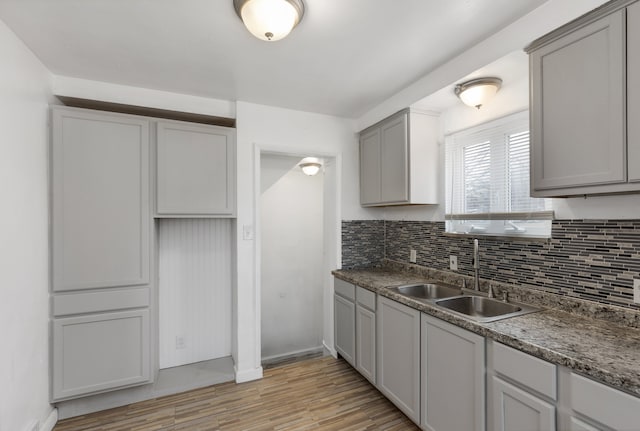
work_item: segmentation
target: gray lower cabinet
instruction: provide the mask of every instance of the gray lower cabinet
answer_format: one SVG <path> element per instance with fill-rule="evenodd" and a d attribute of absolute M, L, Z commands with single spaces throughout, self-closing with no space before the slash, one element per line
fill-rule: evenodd
<path fill-rule="evenodd" d="M 488 429 L 499 431 L 555 431 L 556 425 L 557 380 L 556 375 L 558 369 L 555 365 L 542 360 L 489 339 L 487 345 Z"/>
<path fill-rule="evenodd" d="M 158 217 L 183 217 L 187 216 L 202 217 L 230 217 L 235 215 L 235 128 L 201 125 L 162 121 L 157 123 L 156 169 L 157 183 L 157 195 L 156 212 Z"/>
<path fill-rule="evenodd" d="M 375 310 L 376 304 L 376 294 L 357 285 L 356 290 L 356 369 L 374 385 L 376 382 L 376 314 Z"/>
<path fill-rule="evenodd" d="M 356 333 L 355 324 L 356 320 L 355 289 L 355 285 L 336 278 L 334 281 L 334 342 L 336 351 L 350 364 L 355 367 L 356 365 Z"/>
<path fill-rule="evenodd" d="M 149 382 L 151 375 L 150 368 L 149 309 L 104 313 L 53 319 L 53 391 L 55 399 L 66 399 L 114 388 Z"/>
<path fill-rule="evenodd" d="M 464 430 L 473 431 L 483 431 L 485 427 L 485 339 L 481 336 L 423 313 L 421 317 L 422 359 L 421 394 L 422 419 L 421 424 L 423 429 L 433 431 Z"/>
<path fill-rule="evenodd" d="M 559 420 L 559 428 L 563 430 L 578 431 L 591 431 L 595 430 L 602 431 L 630 431 L 639 429 L 640 419 L 640 398 L 628 394 L 575 373 L 565 368 L 560 368 L 560 392 L 561 412 Z"/>
<path fill-rule="evenodd" d="M 378 295 L 376 315 L 377 323 L 377 388 L 414 422 L 420 424 L 420 312 L 414 309 L 387 298 Z"/>
<path fill-rule="evenodd" d="M 52 319 L 51 324 L 52 402 L 150 382 L 152 378 L 150 353 L 151 337 L 149 318 L 152 247 L 149 174 L 149 122 L 143 118 L 126 115 L 54 106 L 52 110 L 53 123 L 51 148 L 52 228 Z"/>
<path fill-rule="evenodd" d="M 536 430 L 543 431 L 555 431 L 555 406 L 516 386 L 507 382 L 496 376 L 492 376 L 491 385 L 492 389 L 489 395 L 493 401 L 493 411 L 489 414 L 493 415 L 494 430 L 499 431 L 532 431 Z"/>

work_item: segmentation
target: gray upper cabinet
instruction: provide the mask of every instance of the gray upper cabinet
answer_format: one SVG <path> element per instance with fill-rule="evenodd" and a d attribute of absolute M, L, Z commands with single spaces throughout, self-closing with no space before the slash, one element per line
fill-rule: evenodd
<path fill-rule="evenodd" d="M 381 190 L 380 186 L 381 166 L 381 132 L 380 128 L 375 128 L 361 134 L 360 143 L 360 196 L 362 206 L 373 205 L 381 201 Z"/>
<path fill-rule="evenodd" d="M 527 49 L 530 54 L 531 104 L 531 195 L 537 197 L 555 197 L 640 191 L 640 130 L 636 120 L 640 114 L 640 85 L 638 77 L 640 72 L 640 15 L 638 3 L 625 8 L 627 1 L 610 3 L 533 42 Z"/>
<path fill-rule="evenodd" d="M 437 120 L 435 116 L 408 110 L 404 110 L 363 131 L 360 136 L 360 186 L 362 206 L 378 206 L 424 204 L 437 204 L 438 164 Z"/>
<path fill-rule="evenodd" d="M 640 182 L 640 120 L 640 79 L 640 2 L 631 5 L 627 9 L 627 118 L 632 119 L 627 124 L 628 178 L 629 182 Z"/>
<path fill-rule="evenodd" d="M 157 216 L 162 217 L 231 217 L 235 215 L 235 129 L 215 126 L 196 125 L 174 122 L 157 122 L 156 170 L 157 180 Z"/>
<path fill-rule="evenodd" d="M 143 119 L 123 115 L 56 107 L 53 111 L 52 168 L 52 238 L 53 260 L 53 291 L 62 291 L 148 284 L 150 267 L 149 241 L 150 237 L 149 176 L 149 122 Z"/>

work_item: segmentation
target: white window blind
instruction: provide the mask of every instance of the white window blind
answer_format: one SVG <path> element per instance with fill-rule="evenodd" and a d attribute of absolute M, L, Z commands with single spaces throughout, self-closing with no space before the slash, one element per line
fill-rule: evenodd
<path fill-rule="evenodd" d="M 550 237 L 552 214 L 550 199 L 530 198 L 529 175 L 529 136 L 528 113 L 524 111 L 460 132 L 447 136 L 445 156 L 446 174 L 446 232 L 451 233 L 481 235 L 502 235 L 545 238 Z"/>

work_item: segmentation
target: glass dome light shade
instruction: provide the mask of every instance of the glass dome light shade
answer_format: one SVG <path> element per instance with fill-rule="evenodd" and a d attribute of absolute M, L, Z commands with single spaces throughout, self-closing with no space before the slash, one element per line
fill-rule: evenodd
<path fill-rule="evenodd" d="M 240 15 L 247 29 L 256 37 L 262 40 L 269 41 L 277 41 L 287 36 L 298 23 L 301 17 L 298 9 L 289 0 L 246 0 L 240 10 Z"/>
<path fill-rule="evenodd" d="M 480 78 L 456 85 L 455 90 L 455 94 L 468 106 L 479 108 L 494 96 L 500 88 L 502 83 L 502 80 L 498 78 Z"/>

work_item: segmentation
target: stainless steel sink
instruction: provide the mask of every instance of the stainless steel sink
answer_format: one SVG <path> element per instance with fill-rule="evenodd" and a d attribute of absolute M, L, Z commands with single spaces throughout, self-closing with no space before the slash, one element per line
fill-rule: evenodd
<path fill-rule="evenodd" d="M 447 299 L 435 300 L 435 304 L 450 311 L 464 316 L 480 322 L 489 322 L 502 319 L 539 311 L 539 309 L 529 306 L 523 304 L 503 302 L 495 299 L 479 296 L 471 296 L 467 295 Z"/>
<path fill-rule="evenodd" d="M 388 288 L 391 290 L 409 297 L 420 300 L 430 300 L 453 297 L 462 295 L 462 290 L 454 287 L 451 287 L 438 284 L 428 283 L 420 283 Z"/>

